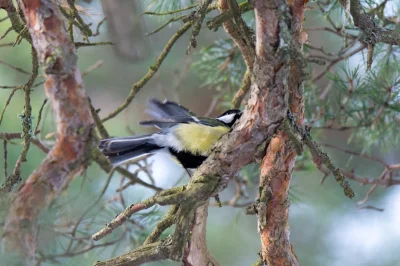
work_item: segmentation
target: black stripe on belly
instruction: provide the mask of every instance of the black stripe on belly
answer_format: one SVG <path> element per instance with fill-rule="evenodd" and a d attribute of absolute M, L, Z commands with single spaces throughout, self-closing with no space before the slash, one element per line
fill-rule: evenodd
<path fill-rule="evenodd" d="M 205 156 L 198 155 L 194 155 L 191 153 L 183 151 L 178 152 L 173 149 L 169 148 L 170 153 L 181 163 L 184 168 L 195 168 L 199 167 L 202 163 L 207 157 Z"/>

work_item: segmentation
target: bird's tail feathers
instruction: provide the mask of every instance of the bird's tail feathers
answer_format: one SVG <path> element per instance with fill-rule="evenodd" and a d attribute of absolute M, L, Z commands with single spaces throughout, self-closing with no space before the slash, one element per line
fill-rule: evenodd
<path fill-rule="evenodd" d="M 125 162 L 138 157 L 148 154 L 150 154 L 162 148 L 162 147 L 153 143 L 152 135 L 142 135 L 144 136 L 130 137 L 119 137 L 101 140 L 99 144 L 100 149 L 109 159 L 114 166 L 119 165 Z"/>
<path fill-rule="evenodd" d="M 124 152 L 113 154 L 108 155 L 108 158 L 113 165 L 113 166 L 117 166 L 123 164 L 123 163 L 142 156 L 149 154 L 151 154 L 161 149 L 162 149 L 162 147 L 152 144 L 145 144 L 145 145 L 138 147 L 135 148 L 131 150 L 128 150 Z"/>
<path fill-rule="evenodd" d="M 143 146 L 145 144 L 150 143 L 152 142 L 151 135 L 142 135 L 144 136 L 126 137 L 118 137 L 100 140 L 99 147 L 102 152 L 106 155 L 114 153 L 123 152 L 129 150 L 134 149 L 137 147 Z"/>

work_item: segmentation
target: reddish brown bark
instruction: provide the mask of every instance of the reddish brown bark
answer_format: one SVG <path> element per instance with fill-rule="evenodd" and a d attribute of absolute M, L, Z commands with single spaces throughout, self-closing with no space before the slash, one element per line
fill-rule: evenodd
<path fill-rule="evenodd" d="M 85 169 L 90 157 L 90 147 L 94 145 L 91 135 L 93 123 L 80 72 L 76 64 L 77 60 L 74 45 L 69 38 L 62 21 L 56 5 L 51 0 L 21 0 L 19 3 L 24 13 L 28 28 L 41 65 L 42 65 L 46 78 L 45 88 L 47 96 L 51 99 L 57 122 L 57 133 L 55 145 L 41 165 L 26 181 L 15 195 L 9 210 L 5 226 L 5 232 L 3 242 L 9 249 L 24 254 L 28 260 L 34 258 L 36 250 L 36 236 L 38 229 L 37 219 L 40 215 L 71 181 L 75 176 Z"/>
<path fill-rule="evenodd" d="M 290 140 L 282 132 L 273 138 L 267 150 L 267 154 L 262 163 L 260 186 L 267 189 L 269 193 L 266 209 L 266 213 L 265 226 L 260 225 L 261 247 L 261 256 L 264 262 L 268 265 L 280 266 L 287 265 L 299 265 L 296 257 L 291 248 L 289 237 L 288 212 L 289 204 L 288 193 L 291 175 L 295 161 L 295 154 L 291 148 L 289 142 Z"/>
<path fill-rule="evenodd" d="M 261 166 L 260 187 L 262 187 L 261 202 L 267 205 L 259 213 L 259 227 L 262 246 L 261 255 L 263 261 L 268 265 L 280 266 L 287 265 L 300 265 L 292 249 L 289 238 L 288 212 L 289 204 L 288 194 L 292 171 L 295 164 L 296 154 L 292 147 L 291 142 L 284 132 L 280 132 L 271 140 Z M 279 61 L 278 52 L 271 48 L 279 46 L 283 30 L 282 25 L 283 18 L 279 11 L 283 7 L 281 1 L 255 1 L 257 42 L 256 51 L 260 69 L 263 67 L 260 62 L 268 65 Z M 302 82 L 302 69 L 299 65 L 299 58 L 293 59 L 288 62 L 284 62 L 280 65 L 275 63 L 273 66 L 276 80 L 269 92 L 276 90 L 282 94 L 288 93 L 288 106 L 299 124 L 303 124 L 304 114 L 304 104 Z M 291 31 L 292 40 L 287 43 L 291 49 L 297 49 L 294 54 L 301 54 L 302 50 L 301 36 L 304 11 L 304 1 L 300 0 L 288 1 L 288 6 L 291 15 L 288 27 Z M 287 87 L 283 84 L 286 77 Z"/>
<path fill-rule="evenodd" d="M 9 1 L 11 0 L 0 0 L 0 8 L 5 9 L 9 6 Z"/>

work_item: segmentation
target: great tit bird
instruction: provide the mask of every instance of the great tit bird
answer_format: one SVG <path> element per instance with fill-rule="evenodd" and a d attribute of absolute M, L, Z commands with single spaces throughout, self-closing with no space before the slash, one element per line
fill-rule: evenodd
<path fill-rule="evenodd" d="M 127 137 L 118 137 L 100 140 L 99 149 L 106 155 L 115 167 L 135 158 L 148 154 L 154 154 L 158 152 L 167 152 L 173 157 L 186 169 L 194 169 L 200 166 L 204 160 L 208 157 L 214 145 L 224 133 L 229 132 L 234 123 L 239 119 L 242 113 L 240 110 L 228 110 L 216 118 L 212 118 L 198 117 L 186 108 L 174 102 L 166 100 L 163 102 L 150 98 L 147 111 L 155 119 L 138 123 L 144 126 L 154 126 L 161 130 L 156 133 L 147 135 Z"/>

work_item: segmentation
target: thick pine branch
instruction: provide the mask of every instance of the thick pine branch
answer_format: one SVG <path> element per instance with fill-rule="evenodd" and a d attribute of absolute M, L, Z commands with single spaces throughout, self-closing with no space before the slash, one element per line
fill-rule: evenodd
<path fill-rule="evenodd" d="M 297 124 L 302 124 L 304 117 L 303 81 L 305 77 L 303 72 L 304 66 L 302 55 L 302 45 L 300 41 L 304 12 L 304 2 L 299 0 L 290 2 L 269 0 L 269 1 L 258 0 L 254 2 L 256 21 L 256 32 L 257 36 L 256 49 L 257 56 L 254 68 L 254 82 L 252 90 L 263 88 L 268 94 L 267 110 L 268 120 L 275 113 L 281 118 L 284 112 L 290 109 L 293 113 Z M 285 132 L 280 131 L 270 142 L 261 166 L 260 187 L 261 192 L 259 202 L 257 206 L 258 223 L 261 240 L 261 258 L 265 264 L 278 266 L 289 265 L 293 266 L 300 265 L 291 247 L 289 237 L 288 215 L 289 201 L 288 194 L 293 168 L 295 164 L 296 151 L 290 139 Z"/>
<path fill-rule="evenodd" d="M 67 33 L 57 7 L 53 1 L 47 0 L 36 1 L 20 0 L 19 4 L 24 14 L 32 41 L 46 78 L 45 87 L 47 96 L 51 99 L 57 122 L 57 134 L 56 143 L 43 162 L 37 169 L 26 181 L 15 195 L 9 210 L 5 225 L 3 243 L 12 250 L 25 254 L 28 264 L 32 265 L 36 250 L 36 239 L 38 231 L 38 218 L 43 212 L 72 180 L 77 175 L 86 168 L 89 162 L 91 147 L 95 146 L 95 142 L 91 135 L 94 126 L 80 72 L 77 66 L 77 59 L 74 46 Z"/>

